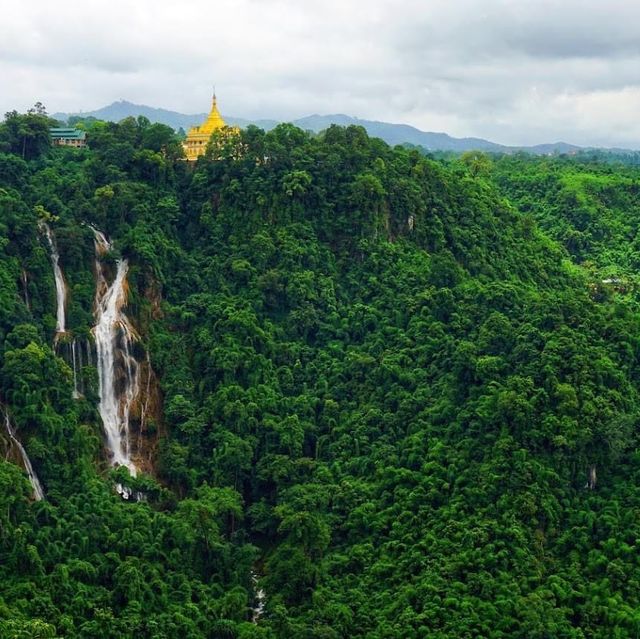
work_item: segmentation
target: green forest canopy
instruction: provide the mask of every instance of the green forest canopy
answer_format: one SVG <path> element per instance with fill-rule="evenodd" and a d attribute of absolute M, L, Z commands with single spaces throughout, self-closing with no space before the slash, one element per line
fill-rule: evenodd
<path fill-rule="evenodd" d="M 0 461 L 0 637 L 288 638 L 631 637 L 640 636 L 640 492 L 637 270 L 640 168 L 605 157 L 463 156 L 437 162 L 413 149 L 391 148 L 358 127 L 333 127 L 314 137 L 286 123 L 267 133 L 249 126 L 236 141 L 221 138 L 196 165 L 184 163 L 180 143 L 171 129 L 142 119 L 88 123 L 89 149 L 50 148 L 45 110 L 9 114 L 0 128 L 0 394 L 44 486 L 47 500 L 33 503 L 25 474 L 13 463 Z M 109 234 L 117 254 L 130 259 L 128 312 L 140 334 L 139 353 L 148 353 L 162 394 L 153 474 L 133 479 L 109 470 L 103 451 L 95 371 L 86 364 L 84 397 L 74 401 L 70 361 L 54 348 L 55 290 L 49 255 L 37 225 L 45 217 L 54 229 L 68 288 L 68 325 L 73 334 L 88 339 L 93 322 L 93 245 L 89 223 Z M 124 502 L 112 489 L 116 478 L 131 482 L 147 496 L 141 503 Z M 266 593 L 264 612 L 253 619 L 258 587 Z"/>

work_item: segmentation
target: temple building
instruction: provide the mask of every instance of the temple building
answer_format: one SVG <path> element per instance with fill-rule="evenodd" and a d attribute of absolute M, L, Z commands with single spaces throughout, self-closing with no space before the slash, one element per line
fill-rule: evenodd
<path fill-rule="evenodd" d="M 235 134 L 239 132 L 238 127 L 228 127 L 217 108 L 217 100 L 214 92 L 211 110 L 205 122 L 199 126 L 195 126 L 190 128 L 183 146 L 187 161 L 193 161 L 205 153 L 208 144 L 212 134 L 218 131 L 228 132 L 230 134 Z"/>

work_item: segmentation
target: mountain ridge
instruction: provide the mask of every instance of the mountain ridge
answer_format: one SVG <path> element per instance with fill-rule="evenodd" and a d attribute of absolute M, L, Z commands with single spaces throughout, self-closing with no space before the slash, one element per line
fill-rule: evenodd
<path fill-rule="evenodd" d="M 318 133 L 333 124 L 345 126 L 354 125 L 363 126 L 372 137 L 379 137 L 390 145 L 409 144 L 422 147 L 430 151 L 448 151 L 461 152 L 473 150 L 508 153 L 523 151 L 540 155 L 567 153 L 573 153 L 586 148 L 561 141 L 527 146 L 510 146 L 475 137 L 456 138 L 443 132 L 433 132 L 423 131 L 411 125 L 363 119 L 338 113 L 324 115 L 314 114 L 291 120 L 293 124 L 303 129 Z M 65 121 L 74 116 L 92 117 L 116 122 L 130 116 L 145 116 L 151 121 L 165 124 L 177 130 L 181 128 L 186 129 L 203 121 L 207 117 L 207 113 L 187 114 L 160 108 L 137 104 L 124 100 L 120 100 L 95 110 L 84 112 L 54 113 L 52 117 Z M 258 119 L 254 120 L 229 116 L 225 116 L 226 121 L 231 125 L 243 127 L 254 125 L 269 131 L 282 121 L 272 119 Z"/>

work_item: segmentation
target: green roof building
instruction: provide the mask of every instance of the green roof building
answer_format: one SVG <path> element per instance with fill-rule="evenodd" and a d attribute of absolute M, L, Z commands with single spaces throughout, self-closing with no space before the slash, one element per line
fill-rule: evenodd
<path fill-rule="evenodd" d="M 86 132 L 82 130 L 69 127 L 54 127 L 50 129 L 50 133 L 53 144 L 57 146 L 68 146 L 78 148 L 86 147 Z"/>

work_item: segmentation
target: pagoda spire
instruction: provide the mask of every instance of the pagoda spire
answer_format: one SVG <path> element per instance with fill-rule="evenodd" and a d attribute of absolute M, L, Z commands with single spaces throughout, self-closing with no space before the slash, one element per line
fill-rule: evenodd
<path fill-rule="evenodd" d="M 211 110 L 206 119 L 201 125 L 190 128 L 184 143 L 185 153 L 187 160 L 194 160 L 205 153 L 206 148 L 213 133 L 225 129 L 226 124 L 217 107 L 217 99 L 215 85 L 213 85 L 212 102 Z M 235 134 L 240 130 L 236 127 L 231 127 L 230 132 Z"/>

